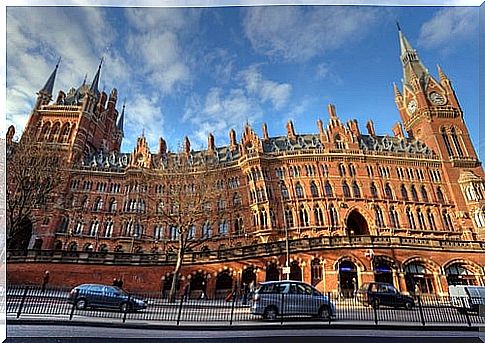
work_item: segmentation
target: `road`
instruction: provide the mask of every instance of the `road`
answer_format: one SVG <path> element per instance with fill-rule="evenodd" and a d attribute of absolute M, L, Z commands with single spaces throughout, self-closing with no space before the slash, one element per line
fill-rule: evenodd
<path fill-rule="evenodd" d="M 71 326 L 23 325 L 8 324 L 7 329 L 8 342 L 24 343 L 51 342 L 53 338 L 57 342 L 97 342 L 107 339 L 118 342 L 122 341 L 145 342 L 201 342 L 246 342 L 250 343 L 263 342 L 279 343 L 284 342 L 299 342 L 312 343 L 333 342 L 338 341 L 339 343 L 372 342 L 378 343 L 391 341 L 395 343 L 422 342 L 444 343 L 453 342 L 467 343 L 472 342 L 483 343 L 485 339 L 485 332 L 475 332 L 437 331 L 429 332 L 421 331 L 371 330 L 304 329 L 290 330 L 281 328 L 260 330 L 241 330 L 226 328 L 222 330 L 207 330 L 201 331 L 179 330 L 138 329 L 110 327 Z"/>

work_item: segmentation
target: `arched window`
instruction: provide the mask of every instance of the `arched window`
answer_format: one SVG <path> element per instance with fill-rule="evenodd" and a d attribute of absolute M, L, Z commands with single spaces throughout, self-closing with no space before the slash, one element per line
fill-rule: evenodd
<path fill-rule="evenodd" d="M 398 214 L 394 206 L 391 206 L 390 209 L 390 214 L 391 224 L 393 228 L 399 228 L 399 219 Z"/>
<path fill-rule="evenodd" d="M 340 163 L 338 166 L 339 171 L 339 175 L 342 177 L 344 177 L 346 174 L 346 170 L 344 164 Z"/>
<path fill-rule="evenodd" d="M 208 238 L 212 236 L 212 229 L 210 224 L 207 220 L 202 227 L 202 234 L 203 238 Z"/>
<path fill-rule="evenodd" d="M 235 207 L 240 207 L 242 205 L 242 201 L 241 197 L 238 193 L 234 193 L 233 198 L 233 203 Z"/>
<path fill-rule="evenodd" d="M 309 218 L 308 213 L 304 206 L 303 205 L 300 207 L 299 214 L 300 220 L 300 224 L 305 227 L 309 226 Z"/>
<path fill-rule="evenodd" d="M 409 228 L 412 230 L 415 230 L 416 228 L 415 219 L 414 221 L 414 216 L 410 208 L 408 206 L 406 209 L 406 214 L 408 221 Z"/>
<path fill-rule="evenodd" d="M 110 219 L 109 218 L 105 224 L 105 228 L 104 237 L 112 237 L 113 227 L 113 222 L 111 218 Z"/>
<path fill-rule="evenodd" d="M 295 186 L 295 191 L 297 198 L 304 198 L 304 193 L 303 188 L 299 182 L 297 182 Z"/>
<path fill-rule="evenodd" d="M 285 221 L 287 228 L 290 228 L 294 226 L 293 219 L 293 215 L 291 209 L 287 207 L 285 210 Z"/>
<path fill-rule="evenodd" d="M 337 211 L 332 203 L 331 205 L 330 203 L 329 209 L 329 213 L 331 226 L 337 226 L 338 224 L 338 215 Z"/>
<path fill-rule="evenodd" d="M 327 182 L 326 180 L 325 187 L 325 193 L 327 197 L 333 197 L 333 190 L 331 185 L 328 180 Z"/>
<path fill-rule="evenodd" d="M 324 224 L 323 213 L 318 204 L 314 207 L 314 216 L 315 224 L 318 226 L 320 226 Z"/>
<path fill-rule="evenodd" d="M 66 143 L 68 140 L 69 135 L 70 131 L 70 125 L 69 123 L 65 123 L 62 128 L 60 137 L 59 138 L 59 142 L 62 143 Z"/>
<path fill-rule="evenodd" d="M 450 215 L 449 214 L 446 210 L 443 210 L 442 214 L 443 222 L 444 226 L 447 231 L 453 231 L 453 226 Z"/>
<path fill-rule="evenodd" d="M 380 207 L 376 205 L 375 207 L 374 205 L 375 215 L 375 222 L 377 227 L 384 227 L 385 225 L 383 216 L 382 211 Z"/>
<path fill-rule="evenodd" d="M 313 181 L 311 181 L 310 185 L 310 189 L 312 197 L 314 197 L 314 198 L 319 196 L 319 193 L 318 188 L 315 182 Z"/>
<path fill-rule="evenodd" d="M 96 219 L 94 219 L 91 223 L 90 225 L 89 236 L 96 236 L 98 232 L 99 225 L 99 221 Z"/>
<path fill-rule="evenodd" d="M 41 135 L 40 139 L 44 141 L 47 141 L 49 136 L 50 130 L 51 125 L 50 122 L 46 122 L 43 126 L 42 128 Z"/>
<path fill-rule="evenodd" d="M 408 195 L 408 193 L 404 184 L 402 184 L 401 187 L 401 194 L 402 198 L 404 201 L 408 201 L 409 200 Z"/>
<path fill-rule="evenodd" d="M 451 137 L 454 145 L 457 152 L 458 156 L 463 156 L 463 152 L 459 141 L 458 137 L 454 128 L 452 128 L 451 131 Z"/>
<path fill-rule="evenodd" d="M 417 214 L 419 226 L 420 231 L 421 230 L 426 230 L 426 224 L 425 220 L 424 215 L 419 207 L 417 210 Z"/>
<path fill-rule="evenodd" d="M 351 197 L 350 190 L 350 189 L 346 181 L 343 181 L 342 186 L 343 195 L 345 198 L 349 198 Z"/>
<path fill-rule="evenodd" d="M 440 187 L 437 187 L 436 192 L 438 202 L 443 203 L 445 203 L 444 195 Z"/>
<path fill-rule="evenodd" d="M 78 246 L 76 242 L 71 242 L 68 247 L 68 250 L 71 251 L 77 251 Z"/>
<path fill-rule="evenodd" d="M 453 156 L 453 153 L 449 139 L 445 128 L 443 128 L 441 129 L 441 133 L 446 149 L 449 156 Z"/>
<path fill-rule="evenodd" d="M 373 198 L 377 198 L 378 196 L 377 188 L 376 187 L 373 181 L 370 185 L 370 189 L 371 197 Z"/>
<path fill-rule="evenodd" d="M 243 232 L 243 219 L 241 217 L 237 217 L 234 222 L 234 231 L 235 235 L 241 235 Z"/>
<path fill-rule="evenodd" d="M 476 211 L 474 215 L 475 222 L 477 227 L 485 227 L 485 208 L 484 208 Z"/>
<path fill-rule="evenodd" d="M 414 185 L 411 185 L 411 193 L 412 199 L 414 202 L 418 202 L 419 201 L 418 196 L 416 189 Z"/>
<path fill-rule="evenodd" d="M 387 199 L 392 200 L 393 198 L 393 196 L 391 188 L 389 184 L 387 183 L 386 182 L 385 189 L 385 194 Z"/>
<path fill-rule="evenodd" d="M 428 197 L 427 192 L 424 185 L 422 186 L 421 187 L 421 192 L 422 200 L 423 202 L 427 202 L 429 201 Z"/>
<path fill-rule="evenodd" d="M 361 196 L 360 188 L 359 187 L 356 181 L 353 181 L 352 186 L 353 194 L 354 198 L 360 198 Z"/>
<path fill-rule="evenodd" d="M 57 141 L 59 132 L 60 132 L 60 122 L 58 122 L 54 124 L 50 132 L 50 134 L 48 140 L 49 142 L 53 142 Z"/>
<path fill-rule="evenodd" d="M 226 220 L 224 219 L 222 219 L 219 223 L 219 235 L 227 235 L 228 231 L 228 225 Z"/>
<path fill-rule="evenodd" d="M 116 212 L 117 206 L 117 202 L 115 198 L 111 198 L 108 206 L 109 207 L 108 210 L 111 214 L 112 213 Z"/>
<path fill-rule="evenodd" d="M 431 230 L 436 230 L 436 226 L 433 213 L 432 213 L 430 209 L 427 209 L 427 217 L 429 225 Z"/>
<path fill-rule="evenodd" d="M 281 195 L 284 200 L 285 200 L 289 199 L 289 195 L 288 190 L 285 184 L 283 183 L 281 183 L 280 186 Z"/>
<path fill-rule="evenodd" d="M 93 251 L 94 249 L 93 245 L 90 243 L 86 243 L 83 248 L 83 251 Z"/>

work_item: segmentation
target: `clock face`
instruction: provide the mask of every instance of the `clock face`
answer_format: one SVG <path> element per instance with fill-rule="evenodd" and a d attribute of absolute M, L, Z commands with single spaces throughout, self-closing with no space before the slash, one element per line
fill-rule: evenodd
<path fill-rule="evenodd" d="M 441 94 L 437 92 L 431 92 L 428 96 L 428 97 L 433 104 L 440 105 L 444 105 L 446 102 L 446 98 Z"/>
<path fill-rule="evenodd" d="M 407 108 L 409 112 L 409 113 L 413 114 L 416 110 L 417 108 L 417 104 L 415 100 L 414 99 L 410 101 L 409 102 Z"/>

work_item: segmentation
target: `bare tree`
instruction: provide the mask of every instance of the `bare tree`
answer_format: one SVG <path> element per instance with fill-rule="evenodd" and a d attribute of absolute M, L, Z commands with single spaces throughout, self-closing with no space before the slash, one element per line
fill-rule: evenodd
<path fill-rule="evenodd" d="M 63 184 L 66 167 L 64 155 L 51 144 L 35 141 L 24 135 L 19 142 L 7 141 L 7 156 L 6 160 L 7 182 L 6 212 L 7 218 L 7 248 L 13 248 L 25 234 L 25 223 L 29 221 L 35 223 L 34 211 L 55 201 L 56 190 Z"/>
<path fill-rule="evenodd" d="M 160 168 L 148 169 L 143 169 L 143 178 L 156 192 L 150 198 L 156 210 L 156 221 L 168 229 L 170 247 L 176 251 L 176 264 L 174 269 L 172 283 L 169 295 L 169 301 L 174 301 L 181 270 L 186 252 L 190 251 L 207 241 L 225 235 L 225 232 L 212 233 L 215 225 L 226 216 L 227 210 L 225 194 L 221 185 L 223 181 L 223 176 L 214 156 L 206 153 L 199 153 L 194 155 L 184 152 L 179 152 L 162 157 Z M 203 228 L 198 232 L 196 228 Z"/>

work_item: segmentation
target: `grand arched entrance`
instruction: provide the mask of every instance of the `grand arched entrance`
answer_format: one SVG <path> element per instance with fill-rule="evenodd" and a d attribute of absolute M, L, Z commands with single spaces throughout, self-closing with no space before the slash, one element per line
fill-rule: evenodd
<path fill-rule="evenodd" d="M 242 284 L 250 285 L 252 283 L 256 283 L 256 276 L 255 269 L 253 266 L 249 266 L 251 267 L 248 267 L 242 271 L 241 281 L 241 285 Z"/>
<path fill-rule="evenodd" d="M 374 277 L 376 282 L 382 282 L 392 284 L 394 284 L 393 275 L 393 270 L 396 269 L 394 264 L 392 260 L 383 256 L 375 256 L 373 260 L 373 265 Z"/>
<path fill-rule="evenodd" d="M 289 279 L 292 280 L 298 281 L 302 281 L 302 271 L 298 261 L 295 260 L 290 263 L 290 274 Z"/>
<path fill-rule="evenodd" d="M 190 282 L 190 291 L 189 298 L 207 298 L 207 284 L 206 275 L 201 273 L 202 272 L 199 272 L 194 275 L 192 275 Z"/>
<path fill-rule="evenodd" d="M 348 235 L 357 235 L 355 236 L 369 235 L 369 230 L 367 222 L 362 214 L 357 210 L 354 210 L 348 215 L 346 224 L 347 228 L 347 231 Z"/>
<path fill-rule="evenodd" d="M 19 229 L 14 233 L 12 237 L 10 237 L 7 243 L 7 247 L 10 249 L 16 249 L 23 250 L 28 249 L 29 243 L 31 239 L 32 233 L 32 222 L 28 219 L 24 219 L 19 225 Z"/>
<path fill-rule="evenodd" d="M 353 262 L 346 260 L 340 262 L 338 266 L 339 278 L 339 290 L 341 295 L 346 298 L 351 298 L 354 294 L 358 287 L 358 278 L 357 267 Z"/>
<path fill-rule="evenodd" d="M 215 298 L 218 299 L 224 298 L 231 292 L 233 288 L 233 283 L 232 274 L 233 273 L 228 270 L 220 272 L 217 276 L 216 283 L 216 287 Z"/>
<path fill-rule="evenodd" d="M 444 269 L 448 285 L 468 285 L 477 286 L 479 285 L 477 276 L 473 273 L 472 269 L 464 263 L 458 262 L 449 265 Z"/>
<path fill-rule="evenodd" d="M 279 279 L 279 271 L 277 266 L 276 263 L 271 263 L 266 266 L 266 281 L 278 281 Z"/>

